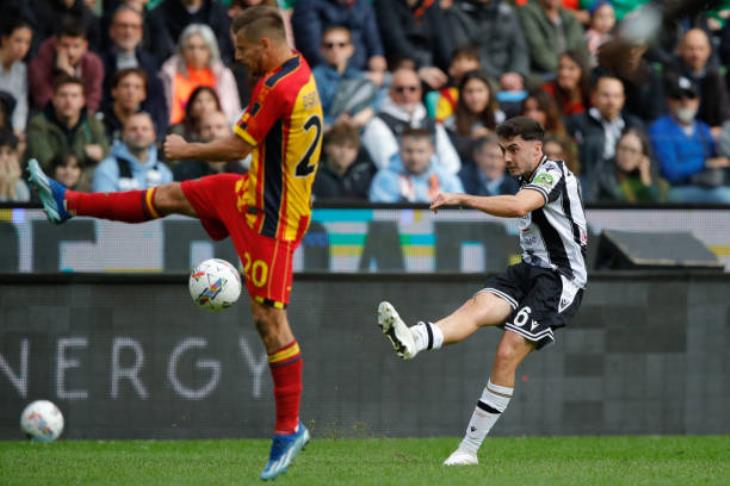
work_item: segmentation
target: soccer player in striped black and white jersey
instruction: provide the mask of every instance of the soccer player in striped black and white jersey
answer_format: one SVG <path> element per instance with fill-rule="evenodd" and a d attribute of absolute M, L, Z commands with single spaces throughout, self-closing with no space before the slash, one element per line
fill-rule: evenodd
<path fill-rule="evenodd" d="M 461 206 L 476 209 L 495 216 L 519 218 L 522 261 L 489 278 L 485 286 L 449 316 L 435 322 L 421 322 L 410 328 L 401 320 L 393 306 L 387 302 L 381 302 L 378 312 L 379 325 L 401 359 L 412 359 L 421 351 L 438 349 L 445 345 L 463 341 L 483 326 L 499 326 L 505 329 L 497 348 L 489 379 L 477 404 L 461 444 L 445 461 L 444 465 L 463 465 L 478 464 L 477 452 L 482 442 L 508 404 L 513 394 L 517 367 L 533 351 L 553 342 L 555 329 L 566 325 L 578 309 L 587 280 L 585 253 L 587 242 L 586 222 L 578 181 L 564 163 L 547 159 L 542 150 L 544 131 L 538 123 L 526 117 L 515 117 L 498 126 L 497 133 L 510 175 L 520 177 L 521 189 L 517 194 L 485 197 L 462 194 L 440 193 L 432 202 L 431 209 L 435 211 L 444 206 Z"/>

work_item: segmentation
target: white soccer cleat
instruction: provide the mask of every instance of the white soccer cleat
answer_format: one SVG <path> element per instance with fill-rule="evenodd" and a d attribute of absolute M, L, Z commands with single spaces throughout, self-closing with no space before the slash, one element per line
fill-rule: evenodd
<path fill-rule="evenodd" d="M 392 344 L 397 355 L 403 359 L 412 359 L 417 353 L 414 337 L 411 331 L 402 320 L 393 306 L 388 302 L 384 301 L 379 304 L 378 311 L 378 324 L 382 331 Z"/>
<path fill-rule="evenodd" d="M 478 465 L 478 459 L 475 453 L 466 451 L 459 449 L 457 449 L 444 461 L 443 466 L 461 466 Z"/>

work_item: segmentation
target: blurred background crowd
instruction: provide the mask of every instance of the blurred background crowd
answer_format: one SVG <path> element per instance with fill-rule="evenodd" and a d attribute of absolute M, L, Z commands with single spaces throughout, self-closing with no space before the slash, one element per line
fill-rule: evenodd
<path fill-rule="evenodd" d="M 563 160 L 581 179 L 584 201 L 633 204 L 666 202 L 730 204 L 730 2 L 720 2 L 718 8 L 665 20 L 655 40 L 622 34 L 648 1 L 644 0 L 93 0 L 0 0 L 0 201 L 30 201 L 33 197 L 21 176 L 27 159 L 36 158 L 49 173 L 68 187 L 84 191 L 123 191 L 223 172 L 246 173 L 248 160 L 231 162 L 163 160 L 160 143 L 169 132 L 202 142 L 226 136 L 248 102 L 255 80 L 235 59 L 229 26 L 232 17 L 253 5 L 266 4 L 280 8 L 292 47 L 302 53 L 313 69 L 325 113 L 326 130 L 322 160 L 313 191 L 317 201 L 428 202 L 439 190 L 487 195 L 516 193 L 519 182 L 505 174 L 505 164 L 493 130 L 507 117 L 522 114 L 541 122 L 548 136 L 543 150 L 549 158 Z"/>

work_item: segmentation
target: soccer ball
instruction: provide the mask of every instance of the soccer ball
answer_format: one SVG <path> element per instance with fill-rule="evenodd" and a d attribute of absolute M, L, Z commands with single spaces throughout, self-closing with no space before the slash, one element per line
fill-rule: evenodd
<path fill-rule="evenodd" d="M 27 437 L 35 441 L 44 442 L 51 442 L 57 439 L 62 433 L 64 426 L 64 419 L 62 413 L 55 404 L 47 400 L 37 400 L 26 406 L 22 413 L 20 422 L 21 428 Z"/>
<path fill-rule="evenodd" d="M 202 262 L 195 267 L 191 273 L 189 281 L 189 288 L 190 294 L 195 304 L 206 310 L 213 311 L 220 311 L 229 307 L 238 300 L 241 292 L 241 281 L 240 274 L 234 266 L 225 260 L 214 258 Z"/>

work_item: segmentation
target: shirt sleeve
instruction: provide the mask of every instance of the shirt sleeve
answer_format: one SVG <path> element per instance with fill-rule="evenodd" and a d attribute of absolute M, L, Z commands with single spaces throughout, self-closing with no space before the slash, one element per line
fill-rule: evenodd
<path fill-rule="evenodd" d="M 563 183 L 564 185 L 563 173 L 559 165 L 551 161 L 549 161 L 538 168 L 532 179 L 523 189 L 535 190 L 541 193 L 545 199 L 545 204 L 556 200 L 559 196 Z"/>
<path fill-rule="evenodd" d="M 281 91 L 276 88 L 270 89 L 264 85 L 255 98 L 252 98 L 246 110 L 241 116 L 234 126 L 234 132 L 249 144 L 256 146 L 264 140 L 269 131 L 276 121 L 280 119 L 284 111 L 286 101 Z"/>

